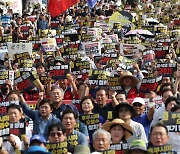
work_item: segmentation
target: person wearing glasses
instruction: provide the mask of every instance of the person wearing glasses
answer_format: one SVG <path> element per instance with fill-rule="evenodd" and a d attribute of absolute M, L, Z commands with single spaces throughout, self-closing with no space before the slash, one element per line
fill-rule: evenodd
<path fill-rule="evenodd" d="M 149 147 L 154 146 L 162 146 L 167 144 L 169 140 L 168 130 L 166 126 L 164 124 L 160 123 L 157 123 L 151 127 L 150 132 L 150 138 Z"/>
<path fill-rule="evenodd" d="M 65 128 L 59 123 L 53 123 L 55 124 L 51 124 L 48 129 L 48 139 L 49 143 L 57 143 L 65 141 L 66 138 L 65 133 Z"/>

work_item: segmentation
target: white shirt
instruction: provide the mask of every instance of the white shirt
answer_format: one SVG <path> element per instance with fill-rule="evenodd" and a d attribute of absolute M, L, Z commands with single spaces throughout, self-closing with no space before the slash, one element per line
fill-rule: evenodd
<path fill-rule="evenodd" d="M 179 134 L 176 132 L 169 132 L 168 135 L 169 135 L 169 139 L 168 144 L 171 144 L 174 151 L 179 152 L 180 152 L 180 145 L 179 147 L 180 143 L 180 134 Z"/>
<path fill-rule="evenodd" d="M 162 106 L 155 110 L 155 112 L 153 116 L 153 119 L 151 123 L 151 126 L 157 123 L 161 120 L 163 119 L 163 114 L 166 110 L 165 111 L 165 106 L 163 102 L 162 105 Z"/>
<path fill-rule="evenodd" d="M 9 141 L 4 141 L 3 143 L 3 147 L 7 150 L 9 154 L 16 154 L 16 151 Z M 16 145 L 19 145 L 21 151 L 21 142 L 19 137 L 15 135 L 11 134 L 9 135 L 12 135 L 15 139 Z"/>
<path fill-rule="evenodd" d="M 145 132 L 143 125 L 132 120 L 131 119 L 130 125 L 133 129 L 133 135 L 128 141 L 129 143 L 136 139 L 140 139 L 144 141 L 146 143 L 148 143 Z"/>

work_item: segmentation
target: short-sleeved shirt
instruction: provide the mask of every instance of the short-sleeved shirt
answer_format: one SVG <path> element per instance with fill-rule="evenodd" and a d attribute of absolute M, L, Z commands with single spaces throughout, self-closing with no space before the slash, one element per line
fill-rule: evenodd
<path fill-rule="evenodd" d="M 98 104 L 95 104 L 94 106 L 93 113 L 99 113 L 100 116 L 104 118 L 104 120 L 108 120 L 106 119 L 111 120 L 112 118 L 112 114 L 113 108 L 112 103 L 110 103 L 106 104 L 103 108 L 100 108 Z"/>
<path fill-rule="evenodd" d="M 147 114 L 143 114 L 140 116 L 132 119 L 135 121 L 143 125 L 146 135 L 147 138 L 149 138 L 149 133 L 150 125 L 152 120 L 149 120 Z"/>
<path fill-rule="evenodd" d="M 130 125 L 133 129 L 133 135 L 128 141 L 128 143 L 132 142 L 133 140 L 138 139 L 142 140 L 146 143 L 148 143 L 145 132 L 143 125 L 139 123 L 132 120 L 130 121 Z"/>

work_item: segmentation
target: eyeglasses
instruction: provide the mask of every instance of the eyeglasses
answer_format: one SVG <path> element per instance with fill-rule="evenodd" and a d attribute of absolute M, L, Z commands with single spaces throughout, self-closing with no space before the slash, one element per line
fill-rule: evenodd
<path fill-rule="evenodd" d="M 142 107 L 142 104 L 137 102 L 138 103 L 133 103 L 133 106 L 138 107 Z"/>
<path fill-rule="evenodd" d="M 59 138 L 62 134 L 62 132 L 60 131 L 56 132 L 50 132 L 50 136 L 55 137 L 56 134 Z"/>
<path fill-rule="evenodd" d="M 162 137 L 163 136 L 168 135 L 165 133 L 160 132 L 156 132 L 151 134 L 154 136 L 158 136 L 158 135 Z"/>

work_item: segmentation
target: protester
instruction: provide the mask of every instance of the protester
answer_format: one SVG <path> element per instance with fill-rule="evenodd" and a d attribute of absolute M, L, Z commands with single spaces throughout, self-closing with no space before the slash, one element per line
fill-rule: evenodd
<path fill-rule="evenodd" d="M 40 110 L 33 111 L 33 110 L 29 108 L 24 99 L 22 95 L 20 95 L 21 105 L 22 108 L 25 114 L 30 117 L 33 121 L 33 130 L 32 134 L 34 135 L 36 134 L 43 135 L 46 139 L 47 141 L 48 135 L 48 126 L 53 123 L 58 123 L 61 121 L 57 118 L 52 114 L 51 115 L 52 110 L 52 106 L 49 100 L 43 99 L 39 104 L 39 108 Z"/>
<path fill-rule="evenodd" d="M 134 108 L 129 104 L 125 102 L 123 103 L 121 103 L 115 107 L 114 114 L 114 118 L 119 118 L 123 120 L 124 120 L 125 123 L 131 126 L 133 130 L 133 134 L 131 138 L 127 141 L 130 142 L 135 139 L 140 139 L 144 141 L 146 144 L 147 142 L 147 140 L 145 132 L 143 125 L 132 120 L 132 118 L 136 116 L 136 112 Z"/>
<path fill-rule="evenodd" d="M 87 136 L 82 135 L 86 146 L 77 146 L 76 153 L 80 148 L 84 154 L 85 148 L 89 154 L 87 145 L 92 144 L 96 146 L 91 139 L 91 133 L 87 131 L 91 129 L 94 131 L 99 128 L 104 121 L 112 123 L 114 113 L 116 118 L 122 119 L 126 125 L 130 125 L 133 129 L 133 135 L 124 145 L 135 139 L 140 139 L 147 143 L 146 136 L 148 137 L 149 123 L 153 126 L 163 119 L 164 112 L 169 111 L 179 105 L 179 89 L 180 73 L 179 64 L 180 60 L 179 21 L 179 5 L 178 0 L 164 1 L 159 1 L 151 0 L 145 1 L 119 0 L 105 1 L 95 0 L 83 0 L 79 1 L 69 0 L 68 3 L 72 7 L 67 7 L 67 0 L 41 1 L 30 1 L 24 0 L 21 8 L 21 2 L 14 5 L 15 2 L 9 3 L 0 2 L 0 45 L 0 115 L 3 117 L 8 114 L 11 121 L 15 123 L 25 119 L 28 127 L 32 126 L 33 135 L 41 135 L 53 142 L 60 139 L 59 127 L 53 127 L 51 132 L 54 132 L 54 138 L 48 132 L 48 128 L 52 121 L 52 116 L 58 124 L 63 119 L 63 123 L 68 126 L 65 134 L 61 136 L 63 140 L 67 132 L 68 133 L 79 131 Z M 178 153 L 178 133 L 173 132 L 169 132 L 169 142 Z M 0 130 L 0 136 L 12 136 L 17 134 L 8 132 L 10 125 L 6 128 L 3 119 Z M 26 116 L 19 107 L 9 108 L 7 104 L 18 103 L 29 113 Z M 84 108 L 82 115 L 79 102 L 86 103 L 88 100 L 90 109 Z M 30 148 L 30 152 L 37 151 L 46 153 L 48 152 L 44 149 L 35 146 Z M 63 112 L 70 109 L 74 113 L 69 113 L 66 121 L 63 116 Z M 92 96 L 95 100 L 94 105 L 90 99 L 83 100 L 83 96 Z M 24 94 L 25 102 L 18 98 L 19 97 L 18 89 Z M 16 150 L 12 147 L 15 143 L 13 139 L 12 146 L 8 143 L 13 153 Z M 141 148 L 146 152 L 147 150 L 144 145 L 138 142 Z M 28 146 L 20 148 L 17 145 L 17 150 L 27 149 Z M 110 150 L 108 141 L 107 146 L 103 150 Z M 31 136 L 32 132 L 26 131 L 26 135 Z M 70 122 L 73 127 L 68 129 Z M 33 108 L 33 110 L 29 110 L 28 106 Z M 130 103 L 124 106 L 124 102 Z M 147 102 L 146 109 L 144 101 Z M 90 136 L 90 143 L 87 141 Z M 25 138 L 28 144 L 29 139 Z M 130 149 L 131 153 L 136 152 Z M 46 103 L 42 105 L 44 99 Z M 32 121 L 27 116 L 32 117 Z M 154 134 L 149 137 L 153 138 Z M 77 140 L 73 142 L 77 144 Z M 137 114 L 134 114 L 136 109 Z M 85 124 L 80 121 L 81 119 Z M 146 133 L 145 137 L 144 128 Z"/>
<path fill-rule="evenodd" d="M 103 129 L 100 129 L 96 130 L 93 134 L 93 143 L 94 151 L 100 152 L 108 150 L 110 146 L 111 137 L 110 133 Z"/>
<path fill-rule="evenodd" d="M 111 145 L 115 144 L 126 143 L 127 143 L 128 139 L 132 136 L 133 132 L 133 131 L 132 127 L 124 122 L 123 120 L 119 119 L 115 119 L 113 120 L 111 121 L 113 122 L 107 122 L 102 125 L 102 128 L 109 132 L 110 132 L 111 136 Z M 110 148 L 111 150 L 111 147 Z"/>
<path fill-rule="evenodd" d="M 82 133 L 78 131 L 75 130 L 75 127 L 78 116 L 75 112 L 69 109 L 70 110 L 65 110 L 62 115 L 62 124 L 66 131 L 67 141 L 67 142 L 72 144 L 73 146 L 80 145 L 88 145 L 88 140 L 86 136 Z M 72 137 L 71 139 L 71 136 L 75 136 L 74 138 Z"/>
<path fill-rule="evenodd" d="M 134 97 L 134 101 L 133 99 L 132 105 L 136 111 L 137 115 L 135 118 L 132 119 L 137 122 L 142 124 L 144 128 L 146 135 L 147 138 L 150 138 L 148 137 L 149 135 L 149 131 L 151 122 L 153 118 L 154 110 L 154 104 L 153 106 L 148 108 L 148 113 L 146 114 L 144 114 L 145 109 L 146 105 L 145 107 L 145 101 L 140 97 L 136 97 L 135 99 Z"/>

